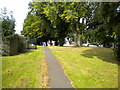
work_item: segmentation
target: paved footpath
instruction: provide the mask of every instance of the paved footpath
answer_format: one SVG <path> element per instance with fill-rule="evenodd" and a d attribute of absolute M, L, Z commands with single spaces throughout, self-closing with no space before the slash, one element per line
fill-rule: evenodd
<path fill-rule="evenodd" d="M 48 47 L 44 47 L 46 59 L 48 66 L 48 73 L 50 80 L 49 85 L 53 88 L 73 88 L 72 85 L 71 85 L 69 80 L 66 75 L 65 75 L 63 70 L 59 62 L 54 56 Z"/>

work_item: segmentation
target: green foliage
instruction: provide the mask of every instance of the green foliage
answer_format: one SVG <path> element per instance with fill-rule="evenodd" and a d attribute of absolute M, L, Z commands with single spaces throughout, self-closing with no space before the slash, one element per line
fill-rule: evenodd
<path fill-rule="evenodd" d="M 30 11 L 25 21 L 24 22 L 24 27 L 22 33 L 25 36 L 33 38 L 33 37 L 41 39 L 42 41 L 53 40 L 59 40 L 60 42 L 64 42 L 64 38 L 68 35 L 71 34 L 71 36 L 72 36 L 76 35 L 74 39 L 77 43 L 79 47 L 83 42 L 84 44 L 87 40 L 91 43 L 99 44 L 103 44 L 104 46 L 108 46 L 109 44 L 114 42 L 116 44 L 118 40 L 117 39 L 118 34 L 119 36 L 120 23 L 119 25 L 120 17 L 119 19 L 120 12 L 117 11 L 117 9 L 120 4 L 116 2 L 114 3 L 95 3 L 89 2 L 91 3 L 85 2 L 87 3 L 75 2 L 33 2 L 29 4 Z M 82 23 L 80 23 L 80 18 L 83 18 Z M 83 22 L 86 21 L 86 24 Z"/>
<path fill-rule="evenodd" d="M 24 52 L 26 51 L 27 47 L 27 43 L 25 37 L 21 36 L 19 36 L 18 43 L 18 51 L 19 53 Z"/>
<path fill-rule="evenodd" d="M 103 43 L 107 41 L 108 41 L 108 43 L 115 41 L 114 42 L 117 40 L 117 36 L 119 32 L 119 27 L 120 25 L 119 20 L 120 22 L 119 14 L 120 14 L 117 10 L 117 8 L 120 4 L 118 3 L 100 3 L 98 4 L 99 3 L 95 4 L 97 8 L 95 9 L 94 14 L 92 19 L 91 19 L 94 24 L 91 25 L 95 27 L 96 25 L 98 29 L 97 30 L 95 34 L 94 32 L 94 36 L 96 34 L 99 42 L 100 41 L 102 40 Z"/>
<path fill-rule="evenodd" d="M 2 51 L 2 55 L 7 55 L 5 56 L 11 55 L 15 55 L 21 52 L 24 52 L 26 49 L 26 41 L 23 37 L 13 33 L 15 33 L 14 27 L 15 29 L 15 20 L 13 16 L 12 11 L 10 12 L 8 12 L 6 8 L 3 8 L 1 11 L 0 17 L 2 21 L 1 25 L 2 23 L 2 30 L 1 28 L 2 32 L 1 30 L 2 34 L 2 38 L 3 44 Z"/>
<path fill-rule="evenodd" d="M 10 55 L 14 55 L 18 54 L 18 44 L 19 46 L 18 41 L 18 35 L 13 35 L 6 38 L 10 41 L 9 48 L 10 46 Z"/>
<path fill-rule="evenodd" d="M 43 30 L 40 26 L 41 22 L 40 19 L 33 15 L 29 13 L 26 19 L 25 18 L 23 29 L 24 29 L 21 33 L 28 37 L 34 38 L 39 37 L 37 38 L 41 37 L 42 33 L 42 29 Z"/>
<path fill-rule="evenodd" d="M 15 55 L 22 52 L 25 52 L 27 47 L 26 39 L 22 36 L 20 36 L 16 34 L 6 37 L 3 36 L 3 46 L 2 55 L 4 56 L 5 55 L 6 56 L 11 55 Z"/>
<path fill-rule="evenodd" d="M 15 27 L 15 20 L 12 14 L 12 12 L 8 12 L 6 8 L 3 8 L 1 11 L 0 17 L 2 20 L 2 35 L 6 36 L 4 37 L 11 35 L 13 35 L 15 31 L 14 29 Z"/>
<path fill-rule="evenodd" d="M 91 39 L 95 40 L 93 42 L 98 42 L 96 43 L 102 44 L 106 47 L 109 47 L 112 42 L 113 44 L 114 42 L 115 46 L 119 46 L 119 41 L 118 37 L 120 34 L 120 30 L 119 32 L 120 28 L 120 19 L 119 17 L 120 13 L 117 9 L 120 5 L 120 3 L 118 2 L 110 2 L 108 3 L 96 3 L 92 4 L 94 8 L 95 8 L 93 12 L 95 14 L 89 19 L 93 22 L 89 25 L 91 28 L 93 29 L 89 29 L 86 33 L 88 33 L 87 37 L 90 37 L 88 38 L 90 42 L 91 41 L 93 40 Z M 115 51 L 119 51 L 118 49 L 120 48 L 114 47 L 118 50 Z M 92 28 L 93 26 L 95 29 Z M 92 33 L 89 32 L 92 31 Z M 117 54 L 119 53 L 117 52 L 116 52 Z"/>
<path fill-rule="evenodd" d="M 29 4 L 30 8 L 30 12 L 29 12 L 27 17 L 25 21 L 24 22 L 24 27 L 22 33 L 24 35 L 29 37 L 33 37 L 35 35 L 36 38 L 46 38 L 46 40 L 50 39 L 57 40 L 63 40 L 62 42 L 64 42 L 64 39 L 67 35 L 71 31 L 80 35 L 81 31 L 83 28 L 80 29 L 80 26 L 79 21 L 80 17 L 86 17 L 87 13 L 88 14 L 87 10 L 88 6 L 86 3 L 80 3 L 72 2 L 74 3 L 64 2 L 52 2 L 54 3 L 48 2 L 34 2 Z M 38 21 L 39 20 L 40 21 L 39 26 L 37 24 L 36 29 L 33 23 Z M 40 31 L 36 31 L 38 30 L 38 27 L 44 29 Z M 40 34 L 40 37 L 36 35 L 37 32 L 39 36 Z M 73 29 L 68 30 L 72 27 Z M 36 19 L 32 17 L 36 17 L 37 19 Z M 33 30 L 34 28 L 34 32 Z"/>
<path fill-rule="evenodd" d="M 10 50 L 8 49 L 10 49 L 9 45 L 10 43 L 7 39 L 7 38 L 2 35 L 2 42 L 3 44 L 1 50 L 3 52 L 0 52 L 1 55 L 4 56 L 8 56 L 10 54 Z"/>

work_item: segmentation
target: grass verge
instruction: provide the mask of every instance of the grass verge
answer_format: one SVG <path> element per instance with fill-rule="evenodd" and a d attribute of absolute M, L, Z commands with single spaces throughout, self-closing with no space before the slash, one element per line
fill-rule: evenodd
<path fill-rule="evenodd" d="M 58 47 L 54 46 L 56 47 L 49 47 L 52 51 L 53 53 L 60 62 L 64 68 L 65 72 L 70 79 L 71 79 L 72 83 L 75 87 L 76 88 L 118 88 L 118 63 L 115 57 L 113 50 L 109 48 L 95 47 L 75 47 Z"/>
<path fill-rule="evenodd" d="M 13 56 L 2 57 L 2 88 L 44 88 L 49 87 L 46 85 L 48 85 L 47 68 L 46 66 L 44 54 L 43 47 L 38 47 L 38 49 L 36 50 L 28 50 L 28 52 L 24 53 L 19 55 Z"/>

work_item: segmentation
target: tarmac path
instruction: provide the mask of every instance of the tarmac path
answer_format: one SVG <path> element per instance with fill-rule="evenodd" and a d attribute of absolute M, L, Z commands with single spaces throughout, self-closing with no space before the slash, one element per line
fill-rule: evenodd
<path fill-rule="evenodd" d="M 49 83 L 50 87 L 55 88 L 73 88 L 70 82 L 70 81 L 64 73 L 64 69 L 63 71 L 61 64 L 59 62 L 54 56 L 48 47 L 44 47 L 45 55 L 48 66 L 48 74 L 50 79 Z"/>

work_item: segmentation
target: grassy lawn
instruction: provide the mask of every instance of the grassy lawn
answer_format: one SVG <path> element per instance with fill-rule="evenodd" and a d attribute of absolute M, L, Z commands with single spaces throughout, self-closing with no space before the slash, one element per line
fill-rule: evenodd
<path fill-rule="evenodd" d="M 53 47 L 49 47 L 52 51 L 53 53 L 56 57 L 62 64 L 63 68 L 64 68 L 65 72 L 72 82 L 73 85 L 77 88 L 117 88 L 118 86 L 118 66 L 117 62 L 115 58 L 115 56 L 112 49 L 108 48 L 96 47 L 59 47 L 55 46 Z"/>
<path fill-rule="evenodd" d="M 47 67 L 46 66 L 44 54 L 43 47 L 38 47 L 38 49 L 36 50 L 30 50 L 27 52 L 19 55 L 6 57 L 2 57 L 2 87 L 5 88 L 46 88 L 48 83 L 47 71 Z"/>

